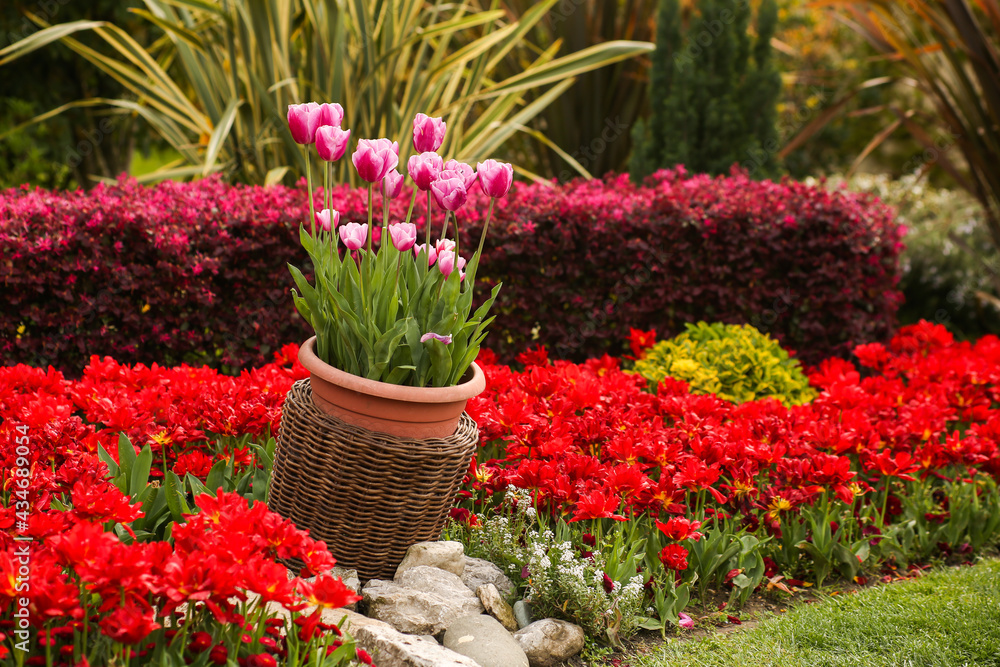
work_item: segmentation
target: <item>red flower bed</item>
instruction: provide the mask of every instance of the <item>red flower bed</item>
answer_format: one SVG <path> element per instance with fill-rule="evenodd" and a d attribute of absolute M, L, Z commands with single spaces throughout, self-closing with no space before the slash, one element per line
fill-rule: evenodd
<path fill-rule="evenodd" d="M 321 608 L 339 608 L 357 599 L 340 580 L 325 574 L 335 563 L 325 546 L 274 513 L 233 493 L 199 494 L 196 511 L 171 527 L 172 543 L 134 541 L 128 525 L 151 508 L 116 488 L 97 453 L 100 446 L 117 453 L 118 432 L 126 432 L 139 447 L 154 446 L 153 476 L 163 477 L 162 468 L 204 477 L 215 458 L 233 459 L 237 469 L 251 464 L 246 441 L 268 435 L 278 424 L 281 403 L 292 382 L 306 373 L 279 355 L 279 362 L 233 379 L 208 369 L 128 367 L 94 357 L 79 381 L 68 381 L 58 373 L 21 366 L 0 368 L 0 445 L 2 493 L 0 529 L 0 658 L 11 658 L 14 651 L 26 651 L 33 664 L 46 664 L 46 654 L 58 665 L 122 663 L 159 664 L 208 659 L 212 665 L 238 659 L 239 665 L 307 664 L 309 652 L 326 651 L 344 665 L 355 657 L 353 645 L 338 640 L 339 629 L 322 621 Z M 300 558 L 307 567 L 292 580 L 277 559 Z M 295 612 L 287 623 L 264 604 L 275 603 Z"/>
<path fill-rule="evenodd" d="M 974 344 L 955 342 L 943 327 L 924 323 L 903 329 L 888 345 L 870 344 L 855 349 L 867 377 L 849 362 L 833 358 L 813 369 L 810 380 L 822 393 L 810 404 L 787 408 L 770 399 L 737 405 L 712 396 L 690 394 L 684 384 L 669 377 L 651 394 L 643 377 L 623 371 L 618 360 L 607 356 L 580 364 L 549 360 L 542 349 L 520 356 L 527 368 L 521 373 L 503 365 L 484 364 L 489 390 L 471 401 L 468 410 L 480 425 L 485 450 L 467 479 L 469 510 L 496 503 L 508 485 L 530 491 L 538 508 L 568 521 L 627 520 L 683 513 L 729 531 L 744 530 L 774 540 L 772 556 L 789 572 L 815 567 L 821 557 L 799 543 L 820 547 L 819 525 L 834 522 L 823 538 L 852 544 L 863 561 L 863 535 L 889 535 L 892 523 L 917 534 L 893 552 L 885 540 L 875 562 L 892 557 L 905 562 L 987 545 L 1000 536 L 1000 519 L 991 515 L 998 502 L 996 482 L 1000 479 L 1000 339 L 990 335 Z M 687 550 L 676 550 L 668 556 L 679 564 Z M 469 517 L 467 510 L 458 510 L 455 517 Z"/>
<path fill-rule="evenodd" d="M 847 353 L 856 344 L 885 339 L 891 332 L 900 295 L 896 287 L 900 231 L 892 223 L 890 210 L 865 196 L 830 192 L 792 182 L 755 182 L 742 176 L 714 179 L 679 172 L 662 172 L 643 187 L 636 187 L 624 176 L 560 186 L 518 186 L 497 208 L 481 272 L 485 282 L 504 282 L 498 315 L 487 343 L 507 360 L 534 341 L 547 345 L 558 357 L 579 360 L 619 351 L 616 343 L 630 327 L 653 328 L 665 335 L 682 331 L 684 323 L 703 320 L 753 324 L 772 333 L 810 362 Z M 0 252 L 4 288 L 0 293 L 0 362 L 56 366 L 76 374 L 91 354 L 110 355 L 123 363 L 192 362 L 239 368 L 265 363 L 280 345 L 308 337 L 307 328 L 292 308 L 287 262 L 302 262 L 296 229 L 306 210 L 300 189 L 229 186 L 210 178 L 193 184 L 165 183 L 149 189 L 130 182 L 82 193 L 11 190 L 0 193 Z M 459 217 L 464 248 L 476 244 L 487 199 L 477 190 Z M 346 221 L 363 219 L 365 191 L 339 188 L 332 203 Z M 391 203 L 393 219 L 405 216 L 409 190 Z M 424 202 L 417 198 L 415 219 L 422 224 Z"/>
<path fill-rule="evenodd" d="M 634 521 L 640 535 L 659 535 L 654 557 L 682 587 L 698 577 L 699 585 L 755 587 L 739 564 L 706 575 L 704 552 L 720 534 L 757 537 L 755 556 L 779 590 L 778 573 L 821 581 L 833 569 L 862 581 L 860 569 L 973 552 L 1000 537 L 1000 339 L 990 336 L 973 344 L 955 342 L 943 327 L 923 323 L 903 330 L 886 345 L 870 344 L 855 349 L 861 368 L 835 358 L 813 368 L 809 379 L 822 393 L 810 404 L 788 408 L 770 400 L 734 405 L 713 396 L 691 395 L 682 383 L 668 379 L 652 394 L 641 377 L 623 370 L 618 359 L 604 357 L 579 364 L 549 360 L 543 348 L 522 354 L 523 372 L 481 358 L 490 388 L 468 406 L 483 431 L 482 457 L 470 470 L 464 508 L 456 508 L 457 519 L 496 503 L 501 491 L 513 485 L 532 494 L 536 508 L 590 531 L 580 543 L 592 547 L 610 523 Z M 343 592 L 333 580 L 311 586 L 287 581 L 274 559 L 297 555 L 319 571 L 330 563 L 324 548 L 257 504 L 231 494 L 197 496 L 199 511 L 172 527 L 173 543 L 131 541 L 125 527 L 145 510 L 111 483 L 97 454 L 99 446 L 115 454 L 119 431 L 127 432 L 137 450 L 149 445 L 156 454 L 152 467 L 203 478 L 217 460 L 232 460 L 236 470 L 254 465 L 248 443 L 267 438 L 280 423 L 280 404 L 292 381 L 306 376 L 290 344 L 268 366 L 230 378 L 204 368 L 132 367 L 94 358 L 80 380 L 23 366 L 0 368 L 0 528 L 0 645 L 11 649 L 18 602 L 18 538 L 31 538 L 32 591 L 28 608 L 38 636 L 68 657 L 84 623 L 109 651 L 143 650 L 136 637 L 191 657 L 192 651 L 226 651 L 279 656 L 290 641 L 262 611 L 250 619 L 231 601 L 251 592 L 290 604 L 343 602 Z M 182 603 L 202 605 L 201 621 L 218 634 L 174 643 L 167 618 Z M 313 638 L 311 621 L 301 619 L 295 631 Z M 258 634 L 242 639 L 248 621 Z"/>
<path fill-rule="evenodd" d="M 850 501 L 861 490 L 903 473 L 936 477 L 948 470 L 966 475 L 978 470 L 1000 480 L 1000 339 L 989 335 L 974 344 L 955 342 L 945 328 L 925 323 L 904 328 L 887 346 L 872 343 L 855 349 L 863 365 L 877 373 L 863 379 L 853 364 L 837 359 L 825 361 L 812 371 L 809 381 L 823 392 L 810 404 L 786 408 L 771 399 L 736 405 L 714 396 L 689 394 L 685 384 L 668 377 L 655 394 L 648 391 L 645 378 L 622 370 L 618 360 L 607 356 L 580 364 L 550 360 L 541 352 L 520 355 L 527 366 L 523 372 L 480 361 L 488 378 L 488 391 L 470 401 L 468 410 L 479 424 L 484 442 L 499 443 L 505 456 L 486 465 L 493 489 L 509 484 L 533 490 L 548 509 L 567 518 L 590 519 L 599 498 L 625 499 L 633 511 L 679 508 L 704 491 L 730 512 L 771 507 L 784 498 L 792 508 L 813 502 L 824 490 Z"/>

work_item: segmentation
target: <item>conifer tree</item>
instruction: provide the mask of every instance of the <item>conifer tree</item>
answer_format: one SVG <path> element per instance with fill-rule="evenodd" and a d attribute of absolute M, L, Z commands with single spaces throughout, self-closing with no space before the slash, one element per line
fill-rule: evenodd
<path fill-rule="evenodd" d="M 749 34 L 751 12 L 749 0 L 699 0 L 696 13 L 687 29 L 683 28 L 679 0 L 660 0 L 657 18 L 657 47 L 653 56 L 650 97 L 651 113 L 647 123 L 637 123 L 633 133 L 633 153 L 630 166 L 633 178 L 640 180 L 657 169 L 682 164 L 690 171 L 717 174 L 728 173 L 733 163 L 738 163 L 755 178 L 773 177 L 779 172 L 776 104 L 781 88 L 780 76 L 772 63 L 770 41 L 777 23 L 776 0 L 763 0 L 757 15 L 755 37 Z"/>

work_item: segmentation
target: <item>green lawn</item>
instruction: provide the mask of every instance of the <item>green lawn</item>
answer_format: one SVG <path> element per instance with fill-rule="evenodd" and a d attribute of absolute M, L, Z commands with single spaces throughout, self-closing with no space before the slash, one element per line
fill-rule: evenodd
<path fill-rule="evenodd" d="M 992 560 L 970 567 L 935 571 L 920 579 L 871 588 L 854 595 L 833 598 L 818 604 L 801 606 L 783 616 L 769 619 L 752 629 L 699 640 L 672 642 L 650 655 L 628 659 L 633 667 L 737 666 L 742 667 L 774 666 L 847 667 L 897 666 L 906 667 L 1000 666 L 1000 561 Z"/>

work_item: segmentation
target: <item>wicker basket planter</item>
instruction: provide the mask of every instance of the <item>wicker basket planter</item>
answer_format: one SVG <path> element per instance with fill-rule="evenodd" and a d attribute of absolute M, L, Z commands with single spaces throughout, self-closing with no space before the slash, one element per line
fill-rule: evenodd
<path fill-rule="evenodd" d="M 422 439 L 400 437 L 355 426 L 317 408 L 309 379 L 295 383 L 285 402 L 275 458 L 268 506 L 301 528 L 309 530 L 313 538 L 324 541 L 340 566 L 357 569 L 361 580 L 392 577 L 407 548 L 415 542 L 438 539 L 479 439 L 477 424 L 466 414 L 461 412 L 457 428 L 449 437 Z M 293 562 L 287 564 L 297 569 L 302 564 Z"/>

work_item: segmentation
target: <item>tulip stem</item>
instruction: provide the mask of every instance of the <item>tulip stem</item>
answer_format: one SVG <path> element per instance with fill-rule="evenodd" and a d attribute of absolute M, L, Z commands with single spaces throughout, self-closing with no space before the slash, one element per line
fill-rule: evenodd
<path fill-rule="evenodd" d="M 309 217 L 311 224 L 311 229 L 312 237 L 315 238 L 316 234 L 316 222 L 313 201 L 313 191 L 311 171 L 311 165 L 308 148 L 304 146 L 303 151 L 306 164 L 307 184 L 307 205 Z"/>
<path fill-rule="evenodd" d="M 415 202 L 417 189 L 415 187 L 412 192 L 410 204 L 406 215 L 405 222 L 409 223 L 411 218 Z"/>
<path fill-rule="evenodd" d="M 324 208 L 328 209 L 332 209 L 332 190 L 331 186 L 332 182 L 332 163 L 326 163 L 326 183 L 324 189 L 324 200 L 325 204 Z M 333 229 L 332 220 L 331 221 L 331 234 L 334 230 Z"/>
<path fill-rule="evenodd" d="M 482 230 L 481 237 L 475 257 L 480 257 L 483 249 L 485 240 L 490 222 L 495 201 L 495 198 L 491 197 L 486 220 Z"/>
<path fill-rule="evenodd" d="M 386 179 L 383 179 L 382 184 L 383 208 L 383 228 L 382 241 L 379 242 L 383 244 L 386 237 L 389 217 L 389 203 L 390 199 L 388 195 L 388 183 Z"/>
<path fill-rule="evenodd" d="M 459 229 L 457 215 L 457 211 L 453 212 L 453 216 L 455 231 L 455 245 L 456 269 L 459 256 Z"/>
<path fill-rule="evenodd" d="M 432 220 L 431 219 L 432 195 L 431 191 L 428 188 L 427 193 L 427 203 L 425 231 L 425 242 L 428 253 L 429 256 Z"/>
<path fill-rule="evenodd" d="M 373 202 L 374 184 L 369 182 L 368 191 L 368 224 L 367 247 L 368 252 L 370 253 L 372 248 L 373 224 Z"/>

